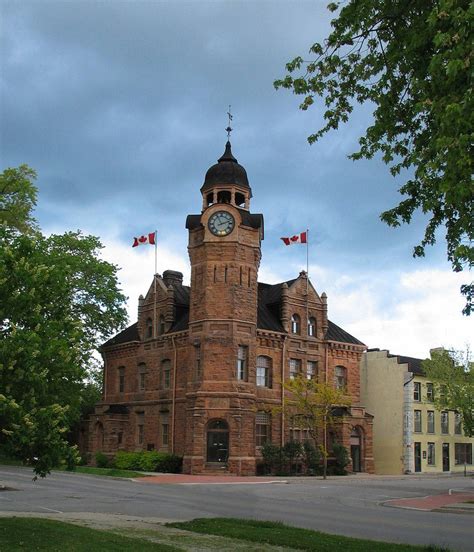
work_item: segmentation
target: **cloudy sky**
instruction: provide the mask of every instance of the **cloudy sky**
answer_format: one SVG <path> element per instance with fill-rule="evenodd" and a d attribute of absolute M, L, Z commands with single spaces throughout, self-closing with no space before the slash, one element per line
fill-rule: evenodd
<path fill-rule="evenodd" d="M 130 320 L 135 321 L 138 295 L 145 292 L 153 275 L 153 248 L 131 249 L 133 236 L 159 229 L 158 270 L 180 269 L 190 283 L 185 215 L 201 211 L 200 189 L 207 169 L 224 151 L 228 104 L 232 105 L 234 131 L 231 138 L 233 153 L 247 171 L 253 192 L 251 210 L 265 215 L 265 236 L 259 281 L 273 283 L 295 277 L 306 266 L 305 247 L 285 247 L 278 238 L 310 228 L 310 277 L 317 290 L 328 294 L 329 318 L 371 347 L 388 348 L 392 353 L 425 357 L 433 346 L 463 347 L 472 342 L 474 320 L 462 316 L 463 301 L 458 289 L 468 276 L 452 273 L 445 257 L 443 234 L 424 259 L 412 259 L 412 248 L 421 239 L 425 220 L 420 214 L 410 226 L 392 230 L 379 221 L 379 214 L 399 202 L 398 183 L 379 160 L 352 162 L 346 156 L 357 148 L 357 138 L 370 122 L 370 108 L 359 108 L 349 124 L 310 147 L 305 139 L 322 121 L 317 107 L 300 113 L 297 98 L 287 91 L 274 91 L 273 81 L 283 76 L 285 63 L 297 55 L 305 56 L 311 43 L 322 40 L 330 27 L 325 1 L 121 1 L 1 1 L 0 78 L 0 158 L 2 168 L 27 163 L 38 171 L 39 202 L 36 215 L 45 233 L 79 229 L 100 236 L 105 246 L 104 256 L 121 267 L 120 280 L 129 301 Z"/>

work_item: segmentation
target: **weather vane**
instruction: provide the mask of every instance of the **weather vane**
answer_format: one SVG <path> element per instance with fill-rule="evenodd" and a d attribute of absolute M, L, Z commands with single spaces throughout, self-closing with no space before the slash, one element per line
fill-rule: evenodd
<path fill-rule="evenodd" d="M 227 133 L 228 139 L 229 141 L 230 139 L 230 134 L 233 129 L 232 129 L 230 125 L 233 118 L 232 114 L 231 113 L 231 105 L 229 105 L 229 109 L 227 113 L 228 117 L 228 127 L 225 129 Z"/>

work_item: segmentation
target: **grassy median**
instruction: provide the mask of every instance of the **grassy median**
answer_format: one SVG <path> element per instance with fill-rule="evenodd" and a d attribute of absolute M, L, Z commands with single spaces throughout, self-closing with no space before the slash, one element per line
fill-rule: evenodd
<path fill-rule="evenodd" d="M 417 551 L 450 552 L 444 548 L 405 545 L 358 539 L 323 533 L 317 531 L 287 526 L 282 523 L 228 518 L 202 518 L 186 522 L 168 523 L 167 526 L 200 533 L 223 536 L 228 538 L 245 540 L 251 542 L 286 547 L 291 549 L 322 552 L 331 552 L 343 550 L 345 552 L 365 552 L 369 551 L 386 552 Z"/>
<path fill-rule="evenodd" d="M 11 552 L 26 552 L 35 551 L 62 552 L 66 551 L 71 552 L 115 552 L 124 550 L 150 552 L 176 552 L 181 549 L 175 547 L 149 542 L 145 540 L 125 537 L 106 531 L 102 531 L 51 520 L 31 518 L 0 518 L 0 551 Z"/>

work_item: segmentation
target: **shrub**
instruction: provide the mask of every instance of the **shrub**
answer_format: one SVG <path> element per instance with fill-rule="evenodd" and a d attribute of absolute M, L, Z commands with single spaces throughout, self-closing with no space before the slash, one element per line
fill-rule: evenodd
<path fill-rule="evenodd" d="M 99 451 L 95 453 L 95 458 L 96 466 L 100 468 L 104 468 L 108 467 L 109 463 L 109 458 L 103 453 Z"/>
<path fill-rule="evenodd" d="M 298 469 L 297 461 L 303 452 L 303 448 L 301 443 L 294 441 L 290 441 L 284 444 L 282 449 L 283 455 L 288 465 L 288 469 L 290 476 L 292 472 L 297 473 Z"/>
<path fill-rule="evenodd" d="M 303 444 L 303 453 L 302 458 L 306 475 L 322 475 L 321 456 L 319 451 L 311 441 L 305 441 Z"/>
<path fill-rule="evenodd" d="M 339 444 L 334 444 L 332 448 L 335 458 L 333 469 L 335 475 L 346 475 L 347 473 L 346 466 L 350 463 L 348 451 L 343 445 Z"/>
<path fill-rule="evenodd" d="M 182 457 L 172 454 L 154 451 L 147 451 L 131 452 L 119 451 L 115 458 L 115 467 L 118 469 L 144 471 L 150 471 L 170 473 L 179 473 L 182 468 Z"/>
<path fill-rule="evenodd" d="M 272 473 L 281 469 L 281 448 L 278 446 L 270 442 L 268 442 L 263 445 L 261 450 L 263 458 L 265 468 L 263 469 L 268 473 Z"/>

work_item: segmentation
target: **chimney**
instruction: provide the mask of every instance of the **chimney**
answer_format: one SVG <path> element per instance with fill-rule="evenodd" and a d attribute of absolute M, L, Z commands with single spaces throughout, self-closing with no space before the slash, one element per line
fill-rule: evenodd
<path fill-rule="evenodd" d="M 181 272 L 170 270 L 166 270 L 163 274 L 162 278 L 167 288 L 168 287 L 173 284 L 182 285 L 183 279 L 183 275 Z"/>

